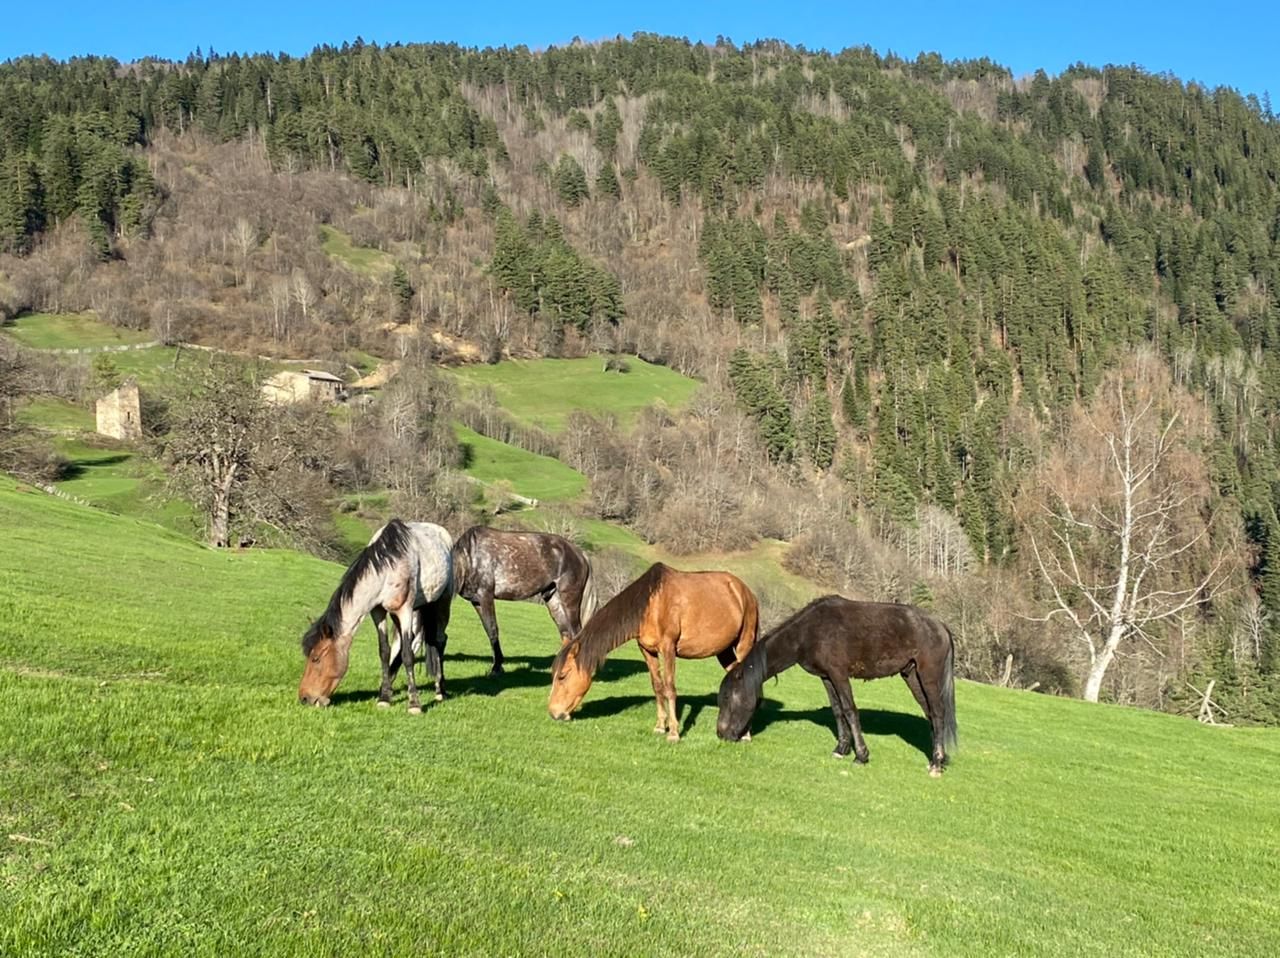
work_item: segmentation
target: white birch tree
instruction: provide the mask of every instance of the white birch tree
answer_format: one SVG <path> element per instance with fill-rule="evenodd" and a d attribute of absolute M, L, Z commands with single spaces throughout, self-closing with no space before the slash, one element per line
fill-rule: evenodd
<path fill-rule="evenodd" d="M 1087 655 L 1082 697 L 1097 702 L 1109 668 L 1129 644 L 1142 642 L 1159 653 L 1161 624 L 1207 606 L 1227 583 L 1241 558 L 1233 537 L 1217 527 L 1212 490 L 1202 460 L 1189 446 L 1205 436 L 1210 427 L 1200 405 L 1170 383 L 1167 371 L 1156 357 L 1143 352 L 1105 379 L 1089 411 L 1077 411 L 1061 444 L 1049 453 L 1024 494 L 1022 508 L 1032 564 L 1045 586 L 1048 609 L 1040 620 L 1061 619 Z"/>

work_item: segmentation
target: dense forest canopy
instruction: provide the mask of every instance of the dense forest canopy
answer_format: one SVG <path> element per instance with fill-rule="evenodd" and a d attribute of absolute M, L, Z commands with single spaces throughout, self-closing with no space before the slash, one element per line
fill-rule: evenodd
<path fill-rule="evenodd" d="M 838 483 L 853 505 L 907 531 L 940 514 L 959 524 L 976 568 L 1017 570 L 1025 559 L 1024 485 L 1107 383 L 1138 355 L 1155 355 L 1169 373 L 1169 388 L 1189 392 L 1207 411 L 1194 445 L 1210 487 L 1203 511 L 1238 517 L 1246 592 L 1273 618 L 1280 610 L 1280 482 L 1276 470 L 1280 400 L 1280 128 L 1268 102 L 1119 65 L 1018 78 L 988 59 L 948 63 L 932 53 L 907 60 L 856 47 L 833 55 L 771 42 L 706 45 L 640 33 L 631 39 L 535 51 L 434 45 L 319 47 L 306 57 L 194 54 L 183 62 L 24 58 L 0 65 L 0 247 L 18 264 L 68 224 L 80 224 L 104 264 L 139 262 L 174 189 L 157 179 L 157 142 L 251 143 L 275 174 L 341 174 L 374 190 L 429 197 L 435 252 L 401 264 L 394 308 L 488 344 L 484 354 L 497 357 L 514 322 L 539 331 L 524 342 L 547 355 L 574 348 L 641 349 L 726 387 L 754 426 L 761 453 L 788 482 Z M 1205 600 L 1197 614 L 1208 633 L 1196 668 L 1219 671 L 1224 685 L 1272 681 L 1280 667 L 1280 630 L 1270 618 L 1248 662 L 1228 636 L 1236 606 Z M 436 281 L 452 249 L 480 246 L 485 295 Z M 321 318 L 343 310 L 343 337 L 367 315 L 338 280 L 315 279 Z M 233 287 L 270 226 L 251 223 Z M 426 235 L 402 228 L 396 237 L 368 236 L 373 246 Z M 15 292 L 12 309 L 44 306 Z M 277 302 L 273 335 L 285 336 Z"/>

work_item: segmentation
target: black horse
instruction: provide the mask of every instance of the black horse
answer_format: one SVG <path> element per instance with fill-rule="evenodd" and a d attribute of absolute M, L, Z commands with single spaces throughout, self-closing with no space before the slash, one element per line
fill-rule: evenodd
<path fill-rule="evenodd" d="M 493 654 L 492 674 L 503 673 L 503 657 L 494 605 L 494 600 L 523 600 L 540 597 L 545 603 L 564 643 L 576 635 L 596 608 L 596 598 L 590 563 L 582 550 L 564 538 L 553 534 L 503 531 L 476 525 L 468 530 L 454 543 L 453 570 L 456 593 L 471 602 L 476 609 L 491 643 Z"/>
<path fill-rule="evenodd" d="M 956 743 L 956 724 L 954 698 L 954 640 L 948 628 L 916 607 L 901 604 L 858 602 L 832 595 L 815 600 L 770 632 L 743 661 L 742 666 L 726 675 L 719 690 L 717 732 L 723 740 L 749 739 L 749 723 L 760 702 L 763 681 L 797 664 L 821 678 L 837 721 L 838 741 L 834 756 L 845 757 L 853 745 L 856 762 L 867 763 L 869 756 L 848 678 L 874 679 L 900 673 L 924 712 L 933 732 L 929 773 L 936 778 L 948 761 L 945 745 Z"/>

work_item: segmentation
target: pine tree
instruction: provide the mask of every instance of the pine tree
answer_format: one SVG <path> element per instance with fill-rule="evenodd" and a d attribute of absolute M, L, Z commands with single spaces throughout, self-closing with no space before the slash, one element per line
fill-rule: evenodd
<path fill-rule="evenodd" d="M 590 196 L 585 173 L 577 160 L 567 154 L 562 154 L 553 174 L 553 185 L 560 199 L 569 207 L 575 207 Z"/>
<path fill-rule="evenodd" d="M 601 166 L 595 182 L 596 194 L 616 198 L 621 197 L 621 188 L 612 164 L 606 163 Z"/>
<path fill-rule="evenodd" d="M 814 398 L 809 404 L 802 419 L 801 432 L 806 455 L 818 469 L 825 470 L 830 468 L 834 460 L 836 444 L 836 434 L 832 418 L 832 410 L 825 389 L 819 389 Z"/>

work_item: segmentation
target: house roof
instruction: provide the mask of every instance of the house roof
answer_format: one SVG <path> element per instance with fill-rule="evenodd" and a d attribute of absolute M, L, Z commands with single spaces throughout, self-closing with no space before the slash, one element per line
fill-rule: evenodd
<path fill-rule="evenodd" d="M 337 376 L 322 370 L 303 369 L 303 372 L 311 379 L 343 384 L 344 380 Z"/>

